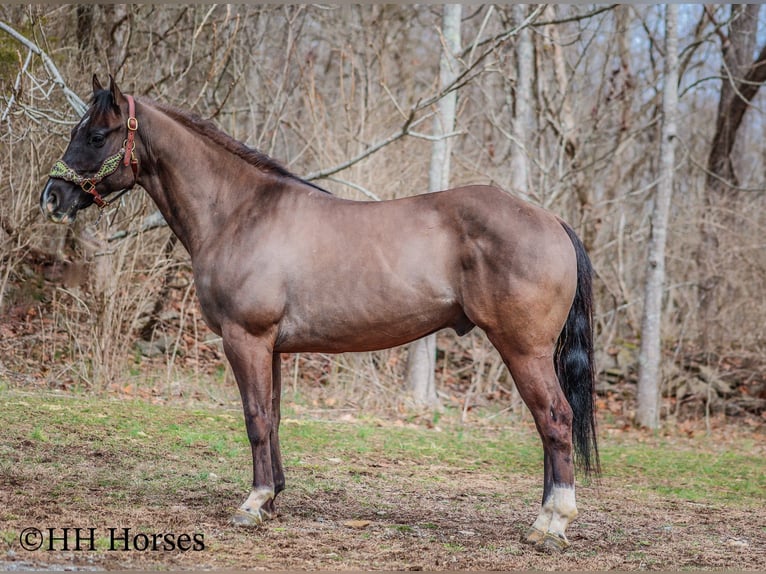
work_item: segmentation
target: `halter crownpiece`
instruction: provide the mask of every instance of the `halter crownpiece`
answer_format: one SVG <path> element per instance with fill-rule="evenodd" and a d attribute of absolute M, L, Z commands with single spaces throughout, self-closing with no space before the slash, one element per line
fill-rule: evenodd
<path fill-rule="evenodd" d="M 127 136 L 121 149 L 116 153 L 106 158 L 99 169 L 93 176 L 87 177 L 79 174 L 62 160 L 57 161 L 49 174 L 50 178 L 62 179 L 80 186 L 83 191 L 93 196 L 94 203 L 102 210 L 112 202 L 106 202 L 96 189 L 96 185 L 116 171 L 120 165 L 120 160 L 123 160 L 123 165 L 132 167 L 134 182 L 126 191 L 133 187 L 137 179 L 138 161 L 134 154 L 135 144 L 135 133 L 138 128 L 138 121 L 135 115 L 135 103 L 132 96 L 127 95 L 129 110 L 129 116 L 127 122 Z"/>

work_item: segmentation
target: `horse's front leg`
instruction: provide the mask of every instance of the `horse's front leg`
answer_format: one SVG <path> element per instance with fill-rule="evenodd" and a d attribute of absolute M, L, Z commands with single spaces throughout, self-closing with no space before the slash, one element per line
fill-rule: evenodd
<path fill-rule="evenodd" d="M 272 423 L 270 441 L 272 468 L 272 472 L 275 490 L 275 498 L 285 487 L 285 477 L 282 462 L 279 441 L 279 427 L 281 419 L 281 359 L 279 353 L 274 353 L 272 361 Z M 276 517 L 276 511 L 273 498 L 263 506 L 265 511 L 271 515 Z"/>
<path fill-rule="evenodd" d="M 259 525 L 265 520 L 273 517 L 273 508 L 272 501 L 275 496 L 275 484 L 272 466 L 272 448 L 271 441 L 273 421 L 272 414 L 272 396 L 273 338 L 268 336 L 254 336 L 237 325 L 223 329 L 223 340 L 224 350 L 234 372 L 242 400 L 246 428 L 252 451 L 253 467 L 253 478 L 252 489 L 247 499 L 236 511 L 232 518 L 232 523 L 246 526 Z"/>

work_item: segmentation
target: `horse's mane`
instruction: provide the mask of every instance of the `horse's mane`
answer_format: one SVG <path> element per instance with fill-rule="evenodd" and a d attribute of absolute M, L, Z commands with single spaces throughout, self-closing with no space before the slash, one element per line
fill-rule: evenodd
<path fill-rule="evenodd" d="M 203 119 L 196 114 L 184 111 L 174 107 L 154 101 L 152 101 L 151 105 L 198 134 L 202 135 L 248 163 L 261 170 L 283 177 L 299 181 L 326 193 L 330 192 L 311 182 L 307 181 L 292 173 L 279 162 L 260 151 L 245 144 L 235 139 L 219 129 L 212 121 Z M 112 104 L 111 91 L 103 90 L 95 93 L 93 104 L 96 111 L 106 111 Z"/>

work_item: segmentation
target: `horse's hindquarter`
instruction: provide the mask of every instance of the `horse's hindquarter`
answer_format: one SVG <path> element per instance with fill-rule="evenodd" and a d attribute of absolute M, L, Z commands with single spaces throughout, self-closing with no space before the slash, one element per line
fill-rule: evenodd
<path fill-rule="evenodd" d="M 473 187 L 467 189 L 466 197 L 457 202 L 456 217 L 461 221 L 463 275 L 460 289 L 465 312 L 471 321 L 493 336 L 513 341 L 519 353 L 550 353 L 568 315 L 577 285 L 577 266 L 574 248 L 561 223 L 552 213 L 491 187 Z"/>

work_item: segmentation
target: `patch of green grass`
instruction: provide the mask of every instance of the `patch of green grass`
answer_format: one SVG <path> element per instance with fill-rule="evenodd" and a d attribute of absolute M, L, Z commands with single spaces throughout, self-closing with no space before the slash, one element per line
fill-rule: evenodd
<path fill-rule="evenodd" d="M 381 460 L 416 460 L 422 466 L 433 464 L 454 465 L 463 469 L 489 468 L 501 475 L 511 471 L 539 471 L 542 467 L 542 454 L 537 442 L 537 438 L 526 433 L 516 434 L 508 431 L 496 436 L 486 436 L 479 430 L 472 431 L 461 427 L 452 428 L 441 432 L 427 429 L 386 426 L 364 421 L 351 424 L 288 419 L 284 421 L 280 434 L 282 438 L 283 450 L 294 463 L 307 457 L 313 460 L 319 452 L 331 458 L 354 460 L 361 458 L 370 461 Z"/>
<path fill-rule="evenodd" d="M 91 460 L 102 460 L 92 479 L 93 487 L 106 490 L 113 502 L 171 492 L 192 497 L 210 491 L 212 484 L 235 484 L 244 491 L 251 480 L 250 450 L 240 410 L 153 405 L 142 401 L 115 400 L 87 395 L 74 396 L 21 394 L 0 389 L 0 445 L 7 445 L 2 458 L 13 456 L 21 463 L 3 465 L 0 481 L 13 474 L 35 476 L 43 470 L 55 477 L 59 495 L 76 488 L 80 473 L 86 470 Z M 457 414 L 441 414 L 438 422 L 442 430 L 397 425 L 371 418 L 353 422 L 330 422 L 297 417 L 287 409 L 280 432 L 282 449 L 291 486 L 307 493 L 341 491 L 349 481 L 360 482 L 387 477 L 386 465 L 411 465 L 413 481 L 431 485 L 453 472 L 478 470 L 505 482 L 511 475 L 542 478 L 542 449 L 536 432 L 527 424 L 460 425 Z M 670 498 L 761 507 L 766 500 L 766 475 L 763 471 L 762 448 L 751 439 L 731 440 L 724 447 L 711 438 L 677 440 L 632 432 L 601 436 L 602 462 L 605 472 L 602 484 L 609 482 Z M 532 504 L 538 499 L 538 492 L 515 493 Z M 368 477 L 371 464 L 382 465 L 379 477 Z M 289 470 L 300 467 L 300 480 Z M 491 509 L 491 499 L 482 503 Z M 211 472 L 219 478 L 211 482 Z"/>
<path fill-rule="evenodd" d="M 10 547 L 14 543 L 18 540 L 19 534 L 17 531 L 0 530 L 0 541 L 1 541 Z"/>
<path fill-rule="evenodd" d="M 48 437 L 44 431 L 41 426 L 37 425 L 32 431 L 29 436 L 31 440 L 41 442 L 48 442 Z"/>
<path fill-rule="evenodd" d="M 644 442 L 621 440 L 617 443 L 605 444 L 601 451 L 602 464 L 605 468 L 605 477 L 614 477 L 629 482 L 639 489 L 650 490 L 667 497 L 696 501 L 746 503 L 766 500 L 766 475 L 763 471 L 763 460 L 761 454 L 751 454 L 753 450 L 746 441 L 729 445 L 724 449 L 711 438 L 691 439 L 680 444 L 668 439 L 656 437 Z"/>

